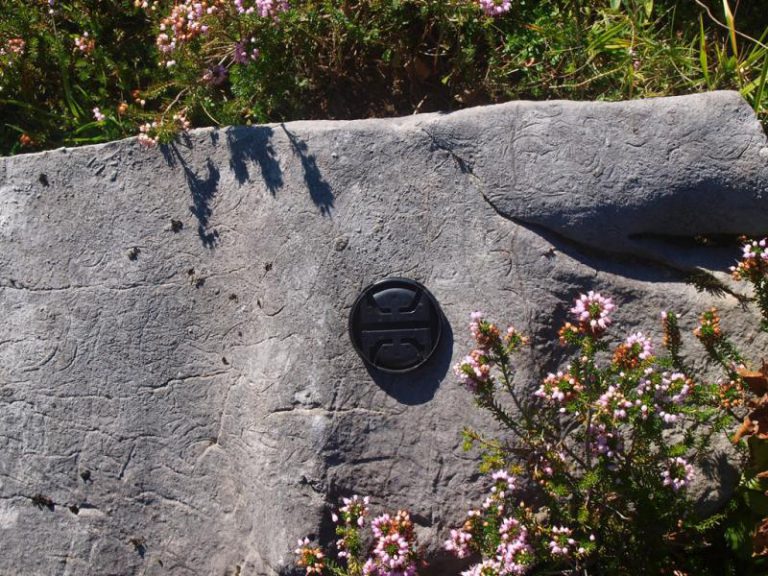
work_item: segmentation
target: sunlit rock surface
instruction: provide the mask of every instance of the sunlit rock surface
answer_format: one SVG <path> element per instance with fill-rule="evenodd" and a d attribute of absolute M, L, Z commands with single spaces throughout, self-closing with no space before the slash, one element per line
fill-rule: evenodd
<path fill-rule="evenodd" d="M 0 159 L 0 575 L 270 575 L 290 573 L 297 537 L 329 533 L 329 508 L 350 493 L 371 495 L 374 511 L 409 508 L 431 556 L 435 551 L 485 487 L 475 477 L 476 455 L 461 450 L 459 431 L 465 425 L 488 426 L 449 368 L 469 347 L 468 314 L 477 308 L 532 335 L 532 349 L 519 360 L 517 381 L 527 391 L 564 357 L 553 337 L 574 295 L 591 288 L 613 296 L 618 305 L 615 338 L 641 327 L 655 334 L 659 309 L 676 310 L 689 329 L 701 310 L 716 304 L 736 339 L 764 350 L 753 311 L 742 309 L 724 272 L 739 254 L 736 245 L 711 241 L 737 233 L 768 233 L 768 150 L 765 136 L 747 104 L 735 92 L 620 103 L 523 102 L 404 119 L 303 123 L 196 131 L 170 147 L 143 150 L 135 140 Z M 347 337 L 348 310 L 362 287 L 388 276 L 410 277 L 428 286 L 446 316 L 443 345 L 431 363 L 408 376 L 387 376 L 366 369 Z M 699 474 L 699 493 L 711 505 L 735 480 L 723 464 Z M 708 293 L 685 281 L 710 269 Z"/>

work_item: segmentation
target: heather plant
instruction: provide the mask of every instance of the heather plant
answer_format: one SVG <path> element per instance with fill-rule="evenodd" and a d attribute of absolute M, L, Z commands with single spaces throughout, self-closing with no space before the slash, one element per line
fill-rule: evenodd
<path fill-rule="evenodd" d="M 356 496 L 344 498 L 342 507 L 332 515 L 337 539 L 335 543 L 336 560 L 332 560 L 320 546 L 312 545 L 308 538 L 300 539 L 295 553 L 299 556 L 297 563 L 306 570 L 306 574 L 331 574 L 335 576 L 418 576 L 419 559 L 413 524 L 408 513 L 401 510 L 393 515 L 385 513 L 373 519 L 370 523 L 372 538 L 366 538 L 363 532 L 369 513 L 369 499 Z"/>
<path fill-rule="evenodd" d="M 716 308 L 703 312 L 695 334 L 713 360 L 723 371 L 726 378 L 712 382 L 705 376 L 694 377 L 682 357 L 678 318 L 673 312 L 662 312 L 663 343 L 658 351 L 650 337 L 637 331 L 611 346 L 608 339 L 615 302 L 595 292 L 580 295 L 569 310 L 571 319 L 559 330 L 560 343 L 574 351 L 570 361 L 562 370 L 548 374 L 532 393 L 525 395 L 515 384 L 514 357 L 528 341 L 513 327 L 503 332 L 480 313 L 473 313 L 469 328 L 477 347 L 456 366 L 456 374 L 480 407 L 490 412 L 512 435 L 508 438 L 489 438 L 472 430 L 465 430 L 465 447 L 480 446 L 483 471 L 490 474 L 490 494 L 478 509 L 470 510 L 463 526 L 453 530 L 444 547 L 459 557 L 477 559 L 463 576 L 496 576 L 528 573 L 555 574 L 757 574 L 766 567 L 762 558 L 768 551 L 768 446 L 768 370 L 764 362 L 759 372 L 748 369 L 745 358 L 723 331 Z M 745 469 L 737 495 L 720 511 L 706 518 L 697 512 L 691 489 L 700 471 L 696 465 L 709 455 L 716 433 L 731 430 L 744 417 L 743 423 L 732 439 L 745 456 Z M 768 319 L 768 253 L 765 240 L 745 242 L 742 260 L 731 269 L 736 279 L 749 281 L 763 317 Z M 732 556 L 724 554 L 724 543 L 730 545 Z"/>
<path fill-rule="evenodd" d="M 512 327 L 504 333 L 478 313 L 473 314 L 470 330 L 478 346 L 456 368 L 461 381 L 473 394 L 477 403 L 513 433 L 514 440 L 489 439 L 472 430 L 465 431 L 466 444 L 482 446 L 484 469 L 516 478 L 503 489 L 494 484 L 503 501 L 493 495 L 471 514 L 463 527 L 453 532 L 446 547 L 461 557 L 476 553 L 484 559 L 464 574 L 472 575 L 523 574 L 532 564 L 541 570 L 600 570 L 604 573 L 656 574 L 683 567 L 696 540 L 689 535 L 703 529 L 686 494 L 694 475 L 692 463 L 706 447 L 707 437 L 694 432 L 703 425 L 718 426 L 718 411 L 713 409 L 715 388 L 693 380 L 677 367 L 671 355 L 656 354 L 650 338 L 637 331 L 611 349 L 606 338 L 615 306 L 612 300 L 592 291 L 579 297 L 570 310 L 573 322 L 566 323 L 559 332 L 561 343 L 576 350 L 571 361 L 564 369 L 549 374 L 532 394 L 523 397 L 515 388 L 512 357 L 527 340 Z M 501 528 L 512 522 L 521 525 L 526 544 L 507 540 Z M 507 563 L 510 545 L 524 551 L 525 562 Z M 664 319 L 668 329 L 674 326 L 676 317 L 669 312 Z M 678 335 L 671 331 L 667 338 L 674 341 Z"/>
<path fill-rule="evenodd" d="M 131 0 L 104 2 L 95 0 L 0 0 L 0 154 L 99 142 L 136 134 L 144 146 L 170 142 L 178 132 L 191 127 L 307 119 L 404 115 L 423 111 L 446 110 L 518 98 L 537 99 L 561 98 L 610 100 L 688 93 L 721 88 L 739 89 L 762 117 L 768 102 L 765 89 L 768 61 L 764 33 L 768 26 L 768 16 L 756 3 L 694 2 L 679 0 L 544 0 L 537 2 L 518 0 Z"/>

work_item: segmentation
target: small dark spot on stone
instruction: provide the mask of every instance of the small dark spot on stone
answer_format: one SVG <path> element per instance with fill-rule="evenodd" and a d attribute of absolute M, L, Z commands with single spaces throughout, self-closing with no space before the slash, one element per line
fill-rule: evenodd
<path fill-rule="evenodd" d="M 141 251 L 138 247 L 132 247 L 128 252 L 128 259 L 132 261 L 136 261 Z"/>
<path fill-rule="evenodd" d="M 194 268 L 190 268 L 187 270 L 187 274 L 190 276 L 191 276 L 195 274 L 195 270 Z"/>
<path fill-rule="evenodd" d="M 222 363 L 226 365 L 229 365 L 229 362 L 227 358 L 226 357 L 222 357 Z"/>
<path fill-rule="evenodd" d="M 203 278 L 199 278 L 195 280 L 194 284 L 195 288 L 199 288 L 203 287 L 205 283 L 205 279 Z"/>
<path fill-rule="evenodd" d="M 15 288 L 16 286 L 17 288 L 17 283 L 15 279 L 11 278 L 10 280 L 9 278 L 10 285 Z"/>
<path fill-rule="evenodd" d="M 145 556 L 146 550 L 146 543 L 145 538 L 139 537 L 129 539 L 129 543 L 133 545 L 134 548 L 137 552 L 142 558 Z"/>
<path fill-rule="evenodd" d="M 160 567 L 164 567 L 164 565 L 162 561 L 163 560 L 158 559 L 157 561 L 160 566 Z"/>
<path fill-rule="evenodd" d="M 242 332 L 240 331 L 237 332 L 238 337 L 242 337 Z"/>
<path fill-rule="evenodd" d="M 182 222 L 178 220 L 172 219 L 171 222 L 171 230 L 175 233 L 176 233 L 180 232 L 183 228 L 183 224 Z"/>
<path fill-rule="evenodd" d="M 45 173 L 41 173 L 38 179 L 40 183 L 41 184 L 46 187 L 50 186 L 49 185 L 49 181 L 47 176 Z"/>
<path fill-rule="evenodd" d="M 271 262 L 267 262 L 264 266 L 265 271 L 270 272 L 273 266 L 273 265 Z"/>
<path fill-rule="evenodd" d="M 229 298 L 230 301 L 237 301 L 238 299 L 238 298 L 237 294 L 233 293 L 231 293 L 228 298 Z"/>
<path fill-rule="evenodd" d="M 48 497 L 41 494 L 37 494 L 31 498 L 32 502 L 36 506 L 40 509 L 46 508 L 51 511 L 54 511 L 55 507 L 53 500 Z"/>
<path fill-rule="evenodd" d="M 76 505 L 72 505 L 68 507 L 71 513 L 78 516 L 80 508 Z"/>
<path fill-rule="evenodd" d="M 261 299 L 257 299 L 257 306 L 260 308 L 262 308 L 262 304 L 260 300 Z"/>
<path fill-rule="evenodd" d="M 88 470 L 84 470 L 80 472 L 80 476 L 83 481 L 87 482 L 91 481 L 91 472 Z"/>

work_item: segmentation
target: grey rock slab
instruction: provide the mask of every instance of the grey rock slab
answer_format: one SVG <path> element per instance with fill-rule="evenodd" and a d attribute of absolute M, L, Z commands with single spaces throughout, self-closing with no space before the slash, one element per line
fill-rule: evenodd
<path fill-rule="evenodd" d="M 476 480 L 476 454 L 462 452 L 459 431 L 464 425 L 491 426 L 451 375 L 450 366 L 469 349 L 468 314 L 477 308 L 532 335 L 532 346 L 517 368 L 521 390 L 530 389 L 564 357 L 552 340 L 571 299 L 580 291 L 596 289 L 617 299 L 617 338 L 634 328 L 655 332 L 658 310 L 674 309 L 689 329 L 702 309 L 717 304 L 736 340 L 764 346 L 753 309 L 743 310 L 733 295 L 699 292 L 684 279 L 699 268 L 721 270 L 739 255 L 733 244 L 722 250 L 693 240 L 695 236 L 768 232 L 766 139 L 748 105 L 732 92 L 621 103 L 518 102 L 442 115 L 346 122 L 301 122 L 253 127 L 195 130 L 171 146 L 144 151 L 135 140 L 0 159 L 0 563 L 0 575 L 270 575 L 290 573 L 296 539 L 308 534 L 329 536 L 329 511 L 343 494 L 370 494 L 376 511 L 409 508 L 430 556 L 484 489 Z M 363 287 L 387 276 L 411 277 L 431 289 L 446 315 L 443 346 L 429 365 L 407 376 L 382 375 L 367 369 L 346 336 L 349 309 Z M 702 499 L 717 504 L 735 480 L 727 468 L 701 489 Z"/>

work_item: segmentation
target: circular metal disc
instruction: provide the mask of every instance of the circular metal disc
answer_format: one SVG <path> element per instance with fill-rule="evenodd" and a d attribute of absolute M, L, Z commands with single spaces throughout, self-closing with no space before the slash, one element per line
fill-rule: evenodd
<path fill-rule="evenodd" d="M 435 299 L 424 286 L 412 280 L 401 278 L 388 278 L 366 288 L 356 299 L 349 317 L 349 331 L 352 342 L 359 355 L 370 365 L 380 370 L 390 372 L 407 372 L 424 364 L 436 350 L 440 339 L 442 324 L 442 314 Z"/>

